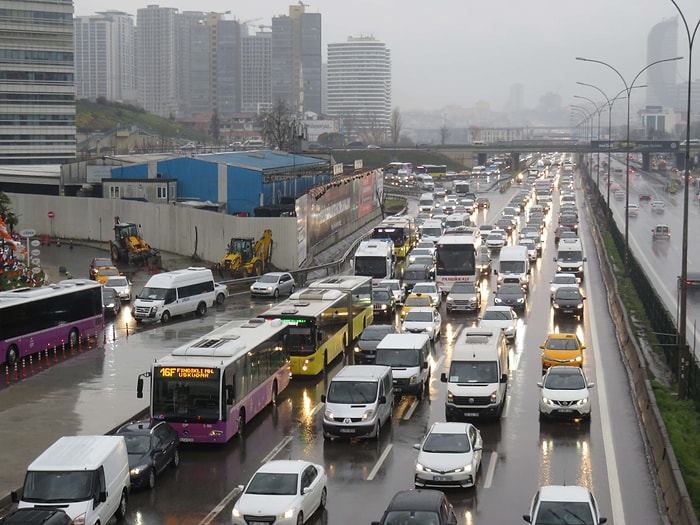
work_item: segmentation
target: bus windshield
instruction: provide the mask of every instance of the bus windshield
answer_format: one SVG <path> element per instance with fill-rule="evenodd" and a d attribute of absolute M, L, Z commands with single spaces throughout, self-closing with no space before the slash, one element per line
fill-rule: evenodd
<path fill-rule="evenodd" d="M 385 257 L 368 257 L 364 256 L 355 258 L 355 274 L 357 275 L 375 277 L 385 277 L 387 273 L 387 262 Z"/>
<path fill-rule="evenodd" d="M 220 375 L 217 369 L 192 369 L 186 374 L 191 378 L 184 378 L 184 374 L 169 375 L 166 368 L 156 368 L 153 386 L 152 408 L 155 419 L 166 419 L 170 421 L 185 421 L 191 419 L 195 419 L 199 421 L 218 421 L 220 414 L 220 386 Z"/>
<path fill-rule="evenodd" d="M 476 254 L 473 245 L 440 245 L 436 253 L 436 267 L 438 272 L 443 275 L 467 275 L 474 274 L 476 270 Z"/>

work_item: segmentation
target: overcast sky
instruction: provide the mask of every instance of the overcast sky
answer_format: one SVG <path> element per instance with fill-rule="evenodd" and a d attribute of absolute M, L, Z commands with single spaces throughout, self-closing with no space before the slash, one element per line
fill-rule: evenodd
<path fill-rule="evenodd" d="M 524 86 L 524 107 L 534 107 L 545 92 L 558 92 L 565 104 L 577 102 L 572 95 L 583 95 L 596 101 L 603 100 L 593 89 L 576 85 L 577 81 L 598 85 L 611 98 L 625 87 L 615 73 L 604 66 L 575 60 L 579 56 L 607 62 L 618 69 L 628 83 L 647 65 L 646 42 L 649 31 L 657 22 L 679 15 L 671 0 L 481 0 L 307 0 L 306 12 L 321 12 L 324 57 L 327 43 L 347 40 L 348 36 L 372 35 L 387 44 L 392 58 L 393 105 L 403 110 L 438 110 L 450 105 L 472 107 L 477 101 L 485 101 L 495 110 L 504 109 L 511 85 L 519 83 Z M 269 24 L 274 15 L 288 14 L 289 1 L 277 0 L 171 0 L 156 3 L 162 7 L 201 11 L 232 12 L 225 17 L 242 21 L 251 20 L 251 25 Z M 118 9 L 135 15 L 138 9 L 157 2 L 136 0 L 74 0 L 75 15 L 89 15 L 103 10 Z M 678 81 L 687 80 L 688 41 L 683 24 L 679 19 L 678 55 L 686 57 L 678 66 Z M 700 2 L 696 0 L 676 0 L 692 29 L 700 18 Z M 698 45 L 693 60 L 693 79 L 700 78 Z M 646 82 L 643 75 L 637 84 Z"/>

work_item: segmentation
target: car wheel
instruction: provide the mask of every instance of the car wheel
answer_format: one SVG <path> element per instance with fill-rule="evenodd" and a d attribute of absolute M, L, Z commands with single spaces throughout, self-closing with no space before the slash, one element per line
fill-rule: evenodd
<path fill-rule="evenodd" d="M 237 434 L 239 437 L 243 437 L 246 422 L 245 419 L 245 414 L 244 410 L 241 410 L 239 414 L 238 421 L 238 429 Z"/>
<path fill-rule="evenodd" d="M 273 293 L 273 296 L 276 300 L 279 296 L 279 289 L 277 288 L 276 287 Z"/>
<path fill-rule="evenodd" d="M 324 509 L 326 507 L 327 501 L 327 490 L 325 486 L 322 490 L 320 502 L 319 507 L 320 509 Z"/>
<path fill-rule="evenodd" d="M 169 312 L 167 310 L 163 312 L 161 318 L 161 323 L 165 324 L 170 321 L 171 316 Z"/>
<path fill-rule="evenodd" d="M 225 294 L 221 293 L 217 295 L 217 297 L 216 301 L 218 305 L 222 305 L 225 301 Z"/>
<path fill-rule="evenodd" d="M 299 525 L 303 525 L 304 523 L 303 513 L 301 511 L 297 517 L 296 524 Z"/>
<path fill-rule="evenodd" d="M 381 422 L 379 419 L 377 422 L 375 431 L 373 436 L 376 441 L 379 441 L 381 437 Z"/>
<path fill-rule="evenodd" d="M 176 468 L 179 466 L 180 462 L 179 450 L 180 449 L 176 448 L 175 449 L 172 460 L 171 459 L 170 465 L 172 468 Z"/>
<path fill-rule="evenodd" d="M 149 489 L 153 489 L 154 488 L 156 479 L 155 468 L 151 467 L 150 471 L 148 476 L 147 485 Z"/>
<path fill-rule="evenodd" d="M 290 290 L 289 295 L 292 295 L 295 291 L 295 287 L 293 284 Z"/>

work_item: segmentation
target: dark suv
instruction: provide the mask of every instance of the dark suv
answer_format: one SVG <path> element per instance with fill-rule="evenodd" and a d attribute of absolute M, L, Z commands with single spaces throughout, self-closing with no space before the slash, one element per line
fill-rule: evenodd
<path fill-rule="evenodd" d="M 375 361 L 377 347 L 385 335 L 398 332 L 393 324 L 372 324 L 364 329 L 354 347 L 354 360 L 355 364 L 373 364 Z"/>
<path fill-rule="evenodd" d="M 148 421 L 140 421 L 127 424 L 119 428 L 116 433 L 125 438 L 129 461 L 131 482 L 132 488 L 141 487 L 154 488 L 156 475 L 160 473 L 168 466 L 177 467 L 180 461 L 179 452 L 179 437 L 176 431 L 167 423 L 163 421 L 152 423 Z"/>
<path fill-rule="evenodd" d="M 372 525 L 385 525 L 399 523 L 432 524 L 437 525 L 456 525 L 458 521 L 453 507 L 442 491 L 429 489 L 411 489 L 397 492 L 392 499 L 385 511 L 381 521 L 372 522 Z"/>

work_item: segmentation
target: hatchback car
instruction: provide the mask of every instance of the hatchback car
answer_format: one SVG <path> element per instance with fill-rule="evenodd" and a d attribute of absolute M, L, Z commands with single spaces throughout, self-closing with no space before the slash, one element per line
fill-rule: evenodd
<path fill-rule="evenodd" d="M 486 240 L 486 246 L 491 250 L 499 250 L 505 245 L 506 241 L 506 232 L 500 229 L 495 229 L 488 233 Z"/>
<path fill-rule="evenodd" d="M 446 298 L 446 310 L 448 314 L 455 311 L 478 311 L 481 307 L 481 289 L 473 282 L 455 282 L 452 287 Z"/>
<path fill-rule="evenodd" d="M 583 525 L 601 525 L 607 522 L 607 518 L 601 517 L 597 502 L 590 490 L 586 487 L 571 485 L 561 486 L 541 486 L 533 498 L 530 507 L 530 513 L 522 516 L 524 521 L 533 525 L 547 525 L 553 523 L 552 517 L 555 523 L 575 523 Z"/>
<path fill-rule="evenodd" d="M 415 284 L 412 290 L 412 294 L 425 294 L 430 296 L 433 302 L 433 306 L 439 309 L 441 305 L 442 300 L 442 296 L 441 292 L 436 283 L 432 282 L 423 282 Z"/>
<path fill-rule="evenodd" d="M 262 465 L 254 474 L 246 486 L 241 485 L 238 487 L 241 493 L 232 510 L 232 525 L 248 525 L 252 523 L 275 523 L 275 525 L 301 525 L 311 519 L 314 513 L 325 508 L 327 499 L 327 475 L 323 466 L 303 460 L 273 460 Z"/>
<path fill-rule="evenodd" d="M 260 276 L 250 287 L 251 296 L 261 296 L 278 298 L 281 295 L 291 295 L 295 290 L 295 281 L 291 274 L 287 272 L 269 272 Z"/>
<path fill-rule="evenodd" d="M 116 316 L 120 313 L 121 307 L 121 301 L 118 297 L 115 290 L 112 288 L 108 288 L 102 287 L 102 300 L 103 310 L 105 315 L 109 315 Z"/>
<path fill-rule="evenodd" d="M 583 319 L 585 298 L 581 293 L 579 285 L 573 286 L 562 286 L 556 290 L 552 298 L 552 305 L 554 317 L 562 316 L 575 317 L 581 320 Z"/>
<path fill-rule="evenodd" d="M 104 284 L 104 288 L 113 288 L 120 300 L 130 302 L 132 298 L 132 283 L 124 276 L 112 276 L 107 278 Z"/>
<path fill-rule="evenodd" d="M 401 327 L 401 332 L 418 333 L 424 333 L 428 335 L 433 342 L 440 338 L 442 321 L 440 313 L 433 307 L 416 307 L 408 311 L 402 320 Z"/>
<path fill-rule="evenodd" d="M 520 310 L 524 310 L 527 302 L 526 293 L 519 283 L 503 283 L 496 291 L 494 297 L 494 305 L 499 306 L 508 306 Z"/>
<path fill-rule="evenodd" d="M 156 476 L 169 466 L 175 468 L 179 466 L 180 459 L 179 452 L 179 438 L 177 432 L 167 423 L 162 421 L 152 424 L 148 421 L 140 421 L 127 424 L 119 428 L 115 434 L 124 436 L 129 460 L 131 487 L 145 487 L 150 489 L 155 486 Z"/>
<path fill-rule="evenodd" d="M 436 422 L 431 426 L 422 442 L 414 445 L 419 452 L 415 462 L 414 483 L 416 487 L 425 487 L 429 486 L 444 487 L 466 488 L 475 486 L 480 466 L 483 446 L 480 432 L 473 424 L 461 422 Z"/>
<path fill-rule="evenodd" d="M 478 328 L 493 328 L 502 330 L 507 339 L 511 341 L 515 339 L 517 332 L 518 315 L 512 307 L 508 306 L 488 306 L 485 310 L 482 316 L 479 320 Z"/>
<path fill-rule="evenodd" d="M 541 355 L 542 371 L 544 374 L 550 366 L 563 365 L 581 367 L 583 364 L 583 350 L 586 348 L 575 333 L 551 333 L 546 340 L 540 347 L 543 350 Z"/>
<path fill-rule="evenodd" d="M 582 368 L 567 366 L 552 366 L 547 371 L 541 381 L 536 384 L 540 390 L 539 411 L 540 420 L 547 418 L 559 418 L 574 419 L 581 418 L 589 420 L 591 414 L 590 389 L 594 387 L 594 383 L 589 383 Z"/>
<path fill-rule="evenodd" d="M 396 308 L 396 302 L 393 294 L 388 288 L 376 287 L 372 289 L 372 300 L 374 315 L 375 318 L 383 318 L 390 319 L 394 316 Z"/>
<path fill-rule="evenodd" d="M 370 525 L 422 524 L 441 525 L 456 525 L 458 521 L 454 508 L 442 491 L 431 489 L 415 489 L 411 490 L 403 490 L 396 493 L 387 507 L 380 521 L 373 521 Z"/>
<path fill-rule="evenodd" d="M 354 360 L 355 364 L 370 364 L 374 363 L 376 355 L 376 349 L 379 343 L 381 342 L 385 335 L 399 332 L 393 324 L 373 324 L 368 326 L 363 330 L 354 347 Z"/>

